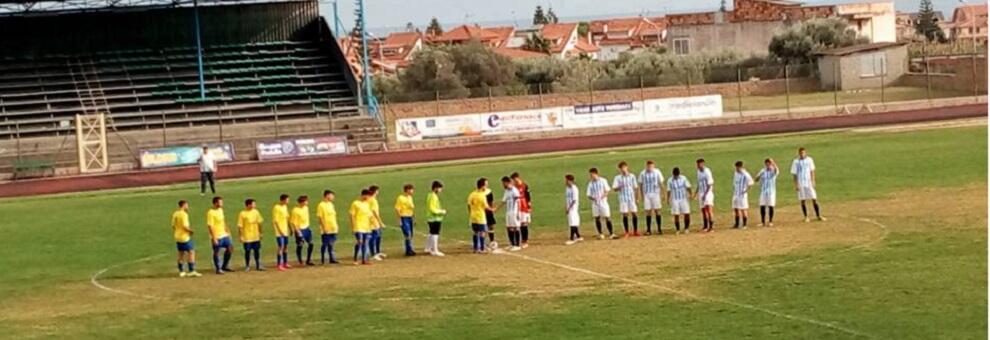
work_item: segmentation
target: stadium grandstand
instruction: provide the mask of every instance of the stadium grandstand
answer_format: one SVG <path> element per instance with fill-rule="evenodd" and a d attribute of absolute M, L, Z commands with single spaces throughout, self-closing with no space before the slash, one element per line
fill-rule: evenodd
<path fill-rule="evenodd" d="M 75 115 L 104 113 L 112 163 L 134 159 L 139 148 L 170 144 L 214 142 L 225 139 L 244 139 L 235 145 L 239 150 L 237 159 L 249 159 L 256 138 L 342 133 L 354 142 L 381 139 L 381 124 L 362 108 L 358 84 L 315 0 L 292 0 L 246 1 L 232 0 L 36 1 L 0 0 L 0 131 L 0 141 L 6 140 L 7 152 L 0 154 L 0 165 L 15 164 L 1 159 L 52 158 L 49 162 L 70 163 L 76 160 L 58 155 L 76 152 L 72 136 L 76 133 Z"/>

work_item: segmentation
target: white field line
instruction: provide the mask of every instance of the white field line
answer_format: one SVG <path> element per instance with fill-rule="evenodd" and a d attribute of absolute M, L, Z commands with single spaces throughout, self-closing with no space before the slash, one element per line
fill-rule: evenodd
<path fill-rule="evenodd" d="M 102 290 L 112 293 L 135 297 L 138 297 L 148 299 L 162 299 L 161 297 L 150 295 L 145 295 L 121 289 L 112 288 L 104 285 L 99 282 L 100 276 L 113 269 L 127 265 L 150 261 L 156 259 L 166 256 L 168 254 L 166 253 L 159 254 L 150 256 L 135 260 L 112 265 L 99 270 L 90 276 L 90 281 L 92 285 Z"/>

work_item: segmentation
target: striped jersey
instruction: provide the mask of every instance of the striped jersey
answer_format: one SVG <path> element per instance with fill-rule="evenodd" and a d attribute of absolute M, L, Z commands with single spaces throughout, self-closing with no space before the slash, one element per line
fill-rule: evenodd
<path fill-rule="evenodd" d="M 667 182 L 667 188 L 672 201 L 686 200 L 689 198 L 688 189 L 691 187 L 689 182 L 686 177 L 682 175 L 680 175 L 673 177 L 669 178 Z"/>
<path fill-rule="evenodd" d="M 657 169 L 653 169 L 652 171 L 648 169 L 644 169 L 639 176 L 639 183 L 641 187 L 644 194 L 659 194 L 661 190 L 660 189 L 664 182 L 664 178 L 661 172 Z"/>
<path fill-rule="evenodd" d="M 804 159 L 798 158 L 793 161 L 791 169 L 791 174 L 797 177 L 798 186 L 806 187 L 812 185 L 812 172 L 815 171 L 815 163 L 811 157 L 805 157 Z"/>
<path fill-rule="evenodd" d="M 776 185 L 775 185 L 779 169 L 778 171 L 776 168 L 771 170 L 764 168 L 759 172 L 757 176 L 761 184 L 761 196 L 773 196 L 776 192 Z"/>
<path fill-rule="evenodd" d="M 733 184 L 734 196 L 741 196 L 747 193 L 748 188 L 754 183 L 753 179 L 749 172 L 744 169 L 740 169 L 735 172 L 734 177 Z"/>
<path fill-rule="evenodd" d="M 590 198 L 595 201 L 603 201 L 607 199 L 606 195 L 607 196 L 610 190 L 607 180 L 601 177 L 597 177 L 599 178 L 590 181 L 586 190 L 586 195 Z"/>
<path fill-rule="evenodd" d="M 502 200 L 504 202 L 506 209 L 505 211 L 507 216 L 515 216 L 519 214 L 520 210 L 520 199 L 521 199 L 519 190 L 515 186 L 511 186 L 505 190 Z"/>
<path fill-rule="evenodd" d="M 579 201 L 579 188 L 575 185 L 572 184 L 566 188 L 565 193 L 565 208 L 568 208 L 568 212 L 574 211 L 578 211 Z"/>
<path fill-rule="evenodd" d="M 636 193 L 638 186 L 636 177 L 630 173 L 625 175 L 621 174 L 614 177 L 613 184 L 613 188 L 617 191 L 620 201 L 629 202 L 635 201 Z"/>
<path fill-rule="evenodd" d="M 709 167 L 705 167 L 701 170 L 697 170 L 697 189 L 699 197 L 709 191 L 711 187 L 714 183 L 714 178 L 711 171 Z"/>

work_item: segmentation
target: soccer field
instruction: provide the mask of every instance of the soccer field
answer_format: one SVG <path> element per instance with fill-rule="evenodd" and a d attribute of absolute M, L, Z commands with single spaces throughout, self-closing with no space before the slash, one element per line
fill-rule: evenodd
<path fill-rule="evenodd" d="M 865 129 L 719 140 L 509 158 L 228 181 L 218 184 L 232 230 L 244 198 L 254 197 L 267 220 L 278 194 L 309 195 L 313 206 L 327 187 L 337 192 L 337 209 L 342 229 L 337 255 L 349 260 L 353 238 L 347 236 L 346 208 L 364 186 L 380 184 L 383 219 L 391 227 L 397 224 L 392 204 L 403 183 L 415 184 L 418 216 L 425 216 L 425 197 L 432 179 L 446 184 L 441 199 L 448 211 L 440 244 L 447 257 L 402 257 L 401 233 L 393 227 L 386 230 L 383 248 L 390 258 L 370 266 L 339 265 L 275 271 L 211 275 L 209 240 L 203 222 L 210 197 L 200 197 L 193 184 L 130 190 L 0 200 L 0 224 L 5 248 L 0 263 L 0 338 L 109 338 L 249 337 L 355 339 L 739 339 L 820 339 L 825 338 L 968 339 L 987 338 L 987 128 L 985 119 L 974 126 L 915 129 Z M 647 159 L 655 160 L 666 176 L 677 165 L 694 181 L 693 160 L 706 157 L 716 179 L 716 233 L 655 236 L 564 245 L 568 232 L 563 211 L 563 174 L 574 173 L 583 194 L 589 167 L 596 166 L 611 180 L 617 161 L 626 160 L 637 174 Z M 532 187 L 534 211 L 531 246 L 521 252 L 501 255 L 471 255 L 465 200 L 477 177 L 489 177 L 497 196 L 502 195 L 496 179 L 518 170 Z M 803 223 L 788 174 L 779 178 L 776 227 L 757 228 L 757 194 L 751 195 L 750 230 L 729 230 L 732 163 L 743 159 L 754 176 L 765 157 L 774 157 L 786 173 L 798 146 L 807 147 L 817 163 L 818 193 L 827 222 Z M 169 217 L 178 199 L 189 199 L 201 278 L 178 278 Z M 275 249 L 271 226 L 266 223 L 262 249 L 265 264 L 272 269 Z M 581 201 L 582 234 L 593 235 L 588 202 Z M 242 250 L 237 243 L 231 267 L 242 268 Z M 693 204 L 692 230 L 700 229 L 700 216 Z M 672 220 L 664 207 L 664 229 L 672 231 Z M 613 195 L 613 219 L 622 227 Z M 417 220 L 417 232 L 426 233 L 425 220 Z M 418 252 L 424 244 L 423 234 L 414 240 Z M 505 243 L 504 228 L 500 224 L 497 237 Z"/>

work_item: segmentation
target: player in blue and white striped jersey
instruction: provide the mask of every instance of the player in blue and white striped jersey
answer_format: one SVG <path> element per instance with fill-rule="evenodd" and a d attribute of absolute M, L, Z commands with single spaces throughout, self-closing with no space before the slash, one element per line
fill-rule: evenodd
<path fill-rule="evenodd" d="M 518 235 L 521 221 L 520 216 L 520 204 L 521 194 L 518 189 L 514 186 L 513 182 L 508 176 L 504 176 L 501 180 L 504 190 L 503 199 L 491 211 L 496 212 L 503 207 L 505 207 L 505 224 L 510 244 L 509 251 L 518 251 L 521 249 L 520 244 L 521 239 Z M 493 248 L 493 252 L 499 252 L 498 248 Z"/>
<path fill-rule="evenodd" d="M 615 239 L 617 238 L 613 231 L 613 226 L 610 217 L 610 209 L 608 201 L 608 195 L 611 190 L 608 181 L 600 176 L 597 168 L 591 168 L 589 171 L 589 182 L 586 191 L 586 196 L 591 200 L 591 206 L 592 216 L 595 220 L 596 227 L 599 239 L 606 239 L 602 232 L 602 220 L 606 223 L 610 238 Z"/>
<path fill-rule="evenodd" d="M 703 231 L 710 232 L 714 231 L 713 207 L 714 205 L 714 178 L 710 169 L 706 165 L 706 161 L 702 158 L 696 159 L 697 175 L 697 189 L 696 194 L 698 199 L 701 212 L 703 216 Z"/>
<path fill-rule="evenodd" d="M 638 232 L 638 210 L 637 203 L 638 199 L 637 192 L 638 186 L 636 177 L 628 171 L 628 165 L 625 161 L 621 161 L 618 165 L 620 173 L 614 177 L 612 185 L 613 189 L 617 191 L 618 195 L 620 210 L 623 220 L 624 233 L 623 237 L 627 238 L 630 236 L 640 236 Z M 633 229 L 633 233 L 629 232 L 629 218 L 632 217 Z"/>
<path fill-rule="evenodd" d="M 677 166 L 672 169 L 672 176 L 667 181 L 666 201 L 671 206 L 671 213 L 674 219 L 675 229 L 677 234 L 681 234 L 680 225 L 680 216 L 683 215 L 684 219 L 684 232 L 688 234 L 690 223 L 690 208 L 691 186 L 689 181 L 685 176 L 681 175 L 680 170 Z"/>
<path fill-rule="evenodd" d="M 757 174 L 756 181 L 760 183 L 761 187 L 759 202 L 760 207 L 761 221 L 760 226 L 773 226 L 774 211 L 776 200 L 776 181 L 779 171 L 776 163 L 771 157 L 764 160 L 765 167 Z M 767 220 L 767 213 L 769 210 L 769 223 Z"/>
<path fill-rule="evenodd" d="M 583 241 L 579 231 L 580 222 L 579 207 L 579 189 L 575 182 L 575 177 L 571 174 L 565 174 L 565 212 L 570 230 L 569 240 L 564 244 L 569 245 Z"/>
<path fill-rule="evenodd" d="M 811 199 L 818 220 L 826 221 L 821 215 L 819 205 L 817 201 L 816 184 L 815 171 L 816 169 L 814 161 L 807 153 L 806 149 L 802 147 L 798 149 L 798 157 L 792 162 L 791 173 L 793 175 L 795 187 L 801 204 L 805 222 L 809 221 L 807 210 L 805 202 Z"/>
<path fill-rule="evenodd" d="M 734 214 L 734 224 L 733 228 L 739 228 L 746 229 L 748 221 L 748 196 L 749 188 L 753 185 L 754 181 L 751 175 L 743 166 L 742 160 L 735 162 L 735 171 L 733 181 L 733 193 L 732 206 Z M 742 223 L 740 224 L 740 219 Z"/>
<path fill-rule="evenodd" d="M 663 233 L 661 227 L 662 223 L 660 210 L 662 207 L 661 201 L 664 196 L 664 178 L 660 170 L 656 168 L 655 163 L 651 160 L 646 161 L 646 168 L 640 173 L 639 178 L 640 192 L 644 206 L 644 212 L 646 216 L 646 235 L 652 235 L 652 217 L 656 217 L 658 235 Z"/>

